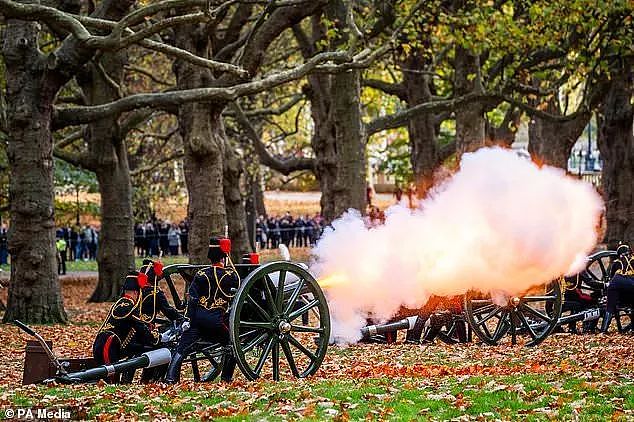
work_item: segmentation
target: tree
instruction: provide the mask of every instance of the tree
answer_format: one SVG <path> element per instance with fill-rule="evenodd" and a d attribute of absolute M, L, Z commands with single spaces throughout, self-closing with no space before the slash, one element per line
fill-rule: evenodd
<path fill-rule="evenodd" d="M 57 277 L 55 241 L 52 139 L 51 129 L 53 125 L 53 103 L 58 92 L 89 59 L 95 52 L 77 37 L 67 37 L 56 50 L 48 54 L 43 54 L 38 45 L 38 36 L 41 31 L 40 25 L 36 22 L 18 19 L 37 10 L 43 10 L 41 6 L 3 1 L 0 5 L 0 11 L 8 18 L 5 33 L 2 51 L 6 68 L 6 97 L 8 108 L 8 151 L 11 174 L 10 190 L 11 202 L 11 225 L 9 239 L 9 250 L 12 256 L 8 303 L 4 321 L 16 319 L 34 323 L 65 322 L 66 318 Z M 127 1 L 110 1 L 106 0 L 91 14 L 94 18 L 117 19 L 123 15 L 131 3 Z M 45 19 L 54 30 L 66 31 L 75 29 L 66 21 L 49 16 Z"/>
<path fill-rule="evenodd" d="M 614 248 L 622 241 L 631 244 L 634 240 L 634 223 L 632 219 L 634 212 L 634 200 L 632 196 L 632 180 L 634 180 L 634 137 L 633 133 L 634 107 L 632 102 L 634 98 L 634 76 L 633 67 L 634 61 L 631 55 L 625 57 L 613 56 L 613 62 L 610 67 L 610 83 L 599 120 L 599 131 L 598 142 L 601 154 L 604 160 L 602 183 L 606 209 L 607 230 L 605 240 L 609 247 Z"/>

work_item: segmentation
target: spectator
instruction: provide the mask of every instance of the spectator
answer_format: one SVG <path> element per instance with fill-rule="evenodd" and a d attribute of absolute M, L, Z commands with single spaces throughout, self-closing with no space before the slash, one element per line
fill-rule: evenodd
<path fill-rule="evenodd" d="M 276 218 L 270 217 L 267 223 L 268 230 L 270 237 L 270 246 L 268 247 L 275 249 L 279 246 L 280 236 L 279 216 L 274 217 Z"/>
<path fill-rule="evenodd" d="M 267 240 L 267 229 L 264 216 L 260 215 L 256 221 L 256 242 L 261 250 L 262 249 L 266 248 Z"/>
<path fill-rule="evenodd" d="M 304 241 L 304 236 L 305 226 L 306 224 L 303 218 L 304 217 L 300 215 L 295 221 L 294 228 L 295 226 L 295 237 L 294 235 L 295 242 L 295 246 L 298 247 L 302 247 L 307 246 Z"/>
<path fill-rule="evenodd" d="M 181 250 L 182 254 L 187 255 L 188 253 L 188 240 L 189 224 L 188 220 L 184 220 L 179 223 L 180 236 Z"/>
<path fill-rule="evenodd" d="M 0 228 L 0 265 L 6 265 L 8 262 L 8 231 L 6 225 L 2 224 Z"/>
<path fill-rule="evenodd" d="M 314 223 L 311 219 L 308 213 L 305 217 L 304 238 L 304 243 L 307 247 L 309 246 L 313 246 L 313 240 L 312 242 L 314 227 Z"/>
<path fill-rule="evenodd" d="M 158 230 L 160 251 L 161 250 L 164 256 L 169 254 L 169 242 L 168 235 L 170 226 L 168 222 L 159 220 Z"/>
<path fill-rule="evenodd" d="M 70 243 L 70 249 L 69 247 L 70 254 L 70 260 L 75 262 L 78 258 L 79 250 L 78 245 L 79 247 L 79 236 L 77 226 L 71 226 L 69 235 Z"/>
<path fill-rule="evenodd" d="M 79 236 L 79 248 L 78 259 L 86 261 L 88 260 L 87 255 L 88 257 L 87 235 L 88 226 L 84 226 L 84 228 L 80 231 Z"/>
<path fill-rule="evenodd" d="M 62 234 L 57 235 L 56 247 L 57 253 L 58 271 L 58 275 L 66 275 L 66 255 L 67 243 Z"/>
<path fill-rule="evenodd" d="M 146 257 L 155 256 L 159 256 L 158 246 L 159 248 L 158 239 L 158 232 L 155 227 L 149 220 L 146 224 L 145 229 L 146 238 L 148 246 L 146 252 Z"/>
<path fill-rule="evenodd" d="M 96 259 L 98 244 L 98 233 L 92 224 L 91 226 L 87 227 L 87 233 L 86 237 L 88 252 L 88 257 L 91 261 Z"/>
<path fill-rule="evenodd" d="M 134 243 L 137 256 L 143 256 L 146 249 L 145 242 L 145 233 L 144 226 L 139 223 L 135 223 L 134 234 Z"/>
<path fill-rule="evenodd" d="M 179 246 L 180 240 L 180 232 L 178 226 L 175 224 L 171 224 L 167 234 L 170 255 L 174 256 L 178 255 Z"/>

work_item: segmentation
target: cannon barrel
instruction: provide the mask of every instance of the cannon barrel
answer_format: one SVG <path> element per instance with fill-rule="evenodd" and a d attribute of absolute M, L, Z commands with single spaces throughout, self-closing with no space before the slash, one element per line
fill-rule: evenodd
<path fill-rule="evenodd" d="M 375 335 L 404 329 L 408 330 L 413 329 L 414 326 L 418 317 L 416 316 L 412 316 L 395 322 L 384 324 L 371 325 L 361 328 L 361 335 L 364 337 L 369 337 Z"/>
<path fill-rule="evenodd" d="M 56 381 L 67 383 L 75 383 L 96 381 L 117 374 L 130 370 L 145 368 L 150 368 L 167 364 L 171 361 L 171 353 L 169 349 L 165 348 L 158 349 L 146 352 L 137 357 L 132 358 L 115 363 L 111 365 L 104 365 L 83 371 L 71 373 L 56 377 Z"/>

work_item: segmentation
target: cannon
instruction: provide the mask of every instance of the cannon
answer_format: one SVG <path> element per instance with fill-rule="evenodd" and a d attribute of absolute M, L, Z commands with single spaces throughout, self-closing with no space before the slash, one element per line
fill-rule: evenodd
<path fill-rule="evenodd" d="M 265 264 L 235 264 L 236 269 L 242 280 L 231 303 L 229 321 L 230 343 L 226 345 L 202 341 L 196 344 L 192 352 L 184 361 L 190 364 L 194 381 L 213 381 L 221 371 L 224 357 L 230 352 L 235 356 L 238 368 L 249 381 L 260 378 L 276 380 L 306 377 L 316 373 L 326 355 L 330 333 L 330 319 L 328 305 L 321 289 L 312 275 L 300 264 L 284 261 Z M 151 368 L 169 363 L 172 348 L 176 345 L 179 333 L 178 328 L 169 326 L 165 320 L 162 330 L 169 329 L 174 331 L 174 342 L 166 348 L 149 351 L 112 365 L 86 369 L 78 372 L 69 373 L 61 360 L 57 358 L 39 335 L 23 324 L 16 324 L 23 330 L 37 338 L 55 367 L 55 375 L 52 380 L 68 383 L 91 382 L 134 369 Z M 186 304 L 184 293 L 197 272 L 206 265 L 175 264 L 164 267 L 161 282 L 165 282 L 178 310 L 184 311 Z M 177 277 L 183 278 L 185 289 L 181 295 L 175 281 Z"/>
<path fill-rule="evenodd" d="M 478 292 L 468 292 L 464 298 L 465 316 L 473 332 L 486 344 L 496 345 L 508 337 L 513 345 L 522 340 L 526 346 L 535 346 L 542 342 L 554 331 L 566 325 L 570 326 L 579 322 L 584 322 L 587 328 L 592 329 L 605 312 L 605 293 L 609 278 L 608 270 L 611 262 L 616 256 L 616 252 L 610 250 L 594 253 L 588 257 L 585 270 L 572 277 L 562 277 L 541 287 L 537 287 L 522 295 L 500 298 Z M 616 318 L 619 331 L 623 331 L 631 327 L 622 325 L 622 318 L 625 313 L 630 313 L 629 309 L 621 308 Z"/>

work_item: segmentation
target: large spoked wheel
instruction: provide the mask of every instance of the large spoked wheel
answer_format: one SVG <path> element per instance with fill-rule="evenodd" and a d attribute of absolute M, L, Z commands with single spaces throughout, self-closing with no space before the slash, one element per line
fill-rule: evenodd
<path fill-rule="evenodd" d="M 497 297 L 493 300 L 490 294 L 486 295 L 476 292 L 469 292 L 465 297 L 464 302 L 465 316 L 473 332 L 485 343 L 491 345 L 496 345 L 503 342 L 507 333 L 512 344 L 522 343 L 527 346 L 534 346 L 544 341 L 557 325 L 562 310 L 562 295 L 560 281 L 555 281 L 537 289 L 532 289 L 523 296 Z"/>
<path fill-rule="evenodd" d="M 287 262 L 274 262 L 260 267 L 254 271 L 244 280 L 234 299 L 230 315 L 230 327 L 231 341 L 238 366 L 247 379 L 267 378 L 278 380 L 285 378 L 302 378 L 314 374 L 319 368 L 326 354 L 330 332 L 330 318 L 325 296 L 313 276 L 301 266 Z"/>
<path fill-rule="evenodd" d="M 607 250 L 605 251 L 598 252 L 589 256 L 587 265 L 585 271 L 590 278 L 597 282 L 608 283 L 610 278 L 609 273 L 609 268 L 612 262 L 617 257 L 616 251 Z"/>

